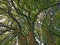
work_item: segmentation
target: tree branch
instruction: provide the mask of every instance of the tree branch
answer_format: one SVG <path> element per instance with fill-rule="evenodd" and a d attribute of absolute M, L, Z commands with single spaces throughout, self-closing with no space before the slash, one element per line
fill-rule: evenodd
<path fill-rule="evenodd" d="M 1 35 L 6 32 L 9 31 L 10 32 L 14 30 L 1 30 L 0 33 L 1 31 L 0 35 Z"/>
<path fill-rule="evenodd" d="M 19 30 L 16 31 L 22 35 L 22 28 L 20 24 L 16 18 L 15 19 L 12 13 L 11 12 L 11 8 L 9 3 L 8 6 L 8 15 L 18 24 Z"/>
<path fill-rule="evenodd" d="M 44 9 L 39 9 L 38 13 L 36 14 L 34 18 L 34 23 L 36 21 L 37 17 L 40 13 L 40 12 L 45 10 L 49 8 L 60 4 L 60 3 L 55 3 L 57 4 L 50 5 L 47 7 L 42 8 Z"/>
<path fill-rule="evenodd" d="M 16 13 L 22 16 L 23 16 L 28 19 L 28 18 L 25 14 L 21 13 L 19 9 L 16 8 L 13 1 L 11 0 L 11 3 L 14 8 L 16 11 Z"/>
<path fill-rule="evenodd" d="M 3 10 L 8 10 L 5 8 L 1 8 L 0 6 L 0 11 Z"/>
<path fill-rule="evenodd" d="M 6 25 L 2 23 L 0 23 L 0 27 L 5 27 L 11 29 L 9 30 L 14 30 L 16 28 L 12 27 L 12 28 L 7 25 Z"/>

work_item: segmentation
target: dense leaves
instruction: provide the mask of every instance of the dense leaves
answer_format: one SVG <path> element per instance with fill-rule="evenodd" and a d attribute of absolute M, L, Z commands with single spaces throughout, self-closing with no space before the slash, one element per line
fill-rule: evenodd
<path fill-rule="evenodd" d="M 55 39 L 55 35 L 56 37 L 60 37 L 60 21 L 59 20 L 60 20 L 60 10 L 59 9 L 60 9 L 60 1 L 59 0 L 0 0 L 0 14 L 1 16 L 0 16 L 0 20 L 3 20 L 4 19 L 4 21 L 0 21 L 0 37 L 2 36 L 2 38 L 0 38 L 0 40 L 2 44 L 1 45 L 10 45 L 11 44 L 11 45 L 16 45 L 16 43 L 19 43 L 18 45 L 38 45 L 37 42 L 39 43 L 40 42 L 41 42 L 41 44 L 40 45 L 42 45 L 42 42 L 43 44 L 48 43 L 48 45 L 54 45 L 54 43 L 53 42 L 55 42 L 55 40 L 58 41 L 58 39 L 57 38 Z M 38 40 L 39 40 L 39 42 L 38 41 L 36 42 L 36 40 L 35 37 L 37 37 Z M 49 37 L 51 40 L 48 39 Z M 54 41 L 52 39 L 55 39 Z M 59 45 L 58 43 L 57 45 Z M 46 32 L 48 32 L 46 33 Z M 47 41 L 49 41 L 47 42 Z M 38 28 L 38 29 L 37 28 Z M 6 33 L 7 33 L 7 34 Z M 5 34 L 6 34 L 6 35 Z M 52 36 L 52 37 L 51 36 Z M 54 37 L 54 38 L 53 37 Z M 17 40 L 17 41 L 16 40 Z M 46 42 L 45 42 L 46 41 Z M 57 42 L 56 42 L 57 43 Z"/>

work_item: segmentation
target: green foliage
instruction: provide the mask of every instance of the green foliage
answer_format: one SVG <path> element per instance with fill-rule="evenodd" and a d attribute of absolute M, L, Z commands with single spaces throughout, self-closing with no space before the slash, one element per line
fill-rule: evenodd
<path fill-rule="evenodd" d="M 13 29 L 13 31 L 14 33 L 13 33 L 14 35 L 16 37 L 18 33 L 17 32 L 18 29 L 19 31 L 23 31 L 18 34 L 21 34 L 22 32 L 23 36 L 26 36 L 30 30 L 28 30 L 29 27 L 28 26 L 28 23 L 30 23 L 32 25 L 32 27 L 30 27 L 32 29 L 32 27 L 36 27 L 34 26 L 36 21 L 37 21 L 37 16 L 40 15 L 41 11 L 48 11 L 51 6 L 53 10 L 56 11 L 55 14 L 53 14 L 54 16 L 48 15 L 46 18 L 46 19 L 44 19 L 44 21 L 42 25 L 44 24 L 45 25 L 45 27 L 43 27 L 43 35 L 42 35 L 44 38 L 43 38 L 44 41 L 46 38 L 45 30 L 44 29 L 46 26 L 52 34 L 52 35 L 60 36 L 60 30 L 58 30 L 54 28 L 55 25 L 57 27 L 60 29 L 60 12 L 58 14 L 56 10 L 57 10 L 57 5 L 58 5 L 58 2 L 59 0 L 12 0 L 10 2 L 7 0 L 0 1 L 0 3 L 1 5 L 0 5 L 0 15 L 6 16 L 7 17 L 7 19 L 5 17 L 6 21 L 2 23 L 7 24 L 8 27 L 15 28 L 15 29 Z M 11 38 L 11 40 L 10 39 L 4 41 L 5 42 L 4 45 L 11 45 L 9 44 L 9 41 L 13 42 L 14 43 L 14 40 L 13 40 L 14 38 Z M 53 23 L 51 23 L 51 20 L 49 19 L 53 17 L 54 18 Z M 9 22 L 13 23 L 11 25 L 8 25 Z M 40 32 L 37 32 L 37 31 L 35 32 L 36 34 Z M 50 14 L 47 12 L 47 14 Z M 32 33 L 34 30 L 32 30 Z M 35 19 L 36 16 L 36 19 Z M 48 9 L 46 10 L 46 9 Z M 3 18 L 1 17 L 1 18 Z M 8 21 L 8 20 L 10 20 Z M 21 26 L 19 27 L 19 26 Z M 39 35 L 41 35 L 39 34 Z M 51 16 L 51 17 L 50 16 Z M 49 17 L 50 17 L 50 18 Z M 35 20 L 36 20 L 36 21 Z M 41 28 L 42 28 L 42 27 Z M 10 29 L 11 30 L 11 29 Z M 12 32 L 11 32 L 12 33 Z M 35 35 L 35 34 L 34 34 Z M 4 36 L 5 37 L 5 36 Z M 0 39 L 1 40 L 1 39 Z M 46 40 L 47 41 L 47 40 Z M 5 41 L 6 41 L 6 42 Z M 58 41 L 57 42 L 58 42 Z"/>
<path fill-rule="evenodd" d="M 60 37 L 57 37 L 56 40 L 56 45 L 60 45 Z"/>

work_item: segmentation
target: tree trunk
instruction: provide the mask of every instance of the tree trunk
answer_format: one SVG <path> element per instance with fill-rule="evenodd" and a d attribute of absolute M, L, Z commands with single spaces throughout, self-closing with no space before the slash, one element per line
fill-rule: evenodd
<path fill-rule="evenodd" d="M 18 35 L 18 39 L 20 43 L 20 45 L 27 45 L 27 41 L 26 38 L 20 35 Z"/>
<path fill-rule="evenodd" d="M 29 45 L 38 45 L 38 44 L 35 39 L 32 33 L 33 32 L 29 32 L 28 37 L 29 41 Z"/>
<path fill-rule="evenodd" d="M 40 45 L 42 45 L 43 41 L 43 38 L 42 29 L 40 29 Z"/>
<path fill-rule="evenodd" d="M 38 45 L 38 44 L 35 39 L 34 34 L 34 25 L 33 24 L 29 22 L 28 25 L 29 30 L 28 37 L 29 41 L 29 45 Z"/>
<path fill-rule="evenodd" d="M 52 34 L 48 31 L 50 30 L 46 30 L 47 39 L 48 41 L 48 45 L 55 45 L 55 42 L 54 42 Z"/>
<path fill-rule="evenodd" d="M 17 31 L 19 43 L 21 45 L 27 45 L 27 41 L 25 37 L 23 35 L 18 29 Z"/>

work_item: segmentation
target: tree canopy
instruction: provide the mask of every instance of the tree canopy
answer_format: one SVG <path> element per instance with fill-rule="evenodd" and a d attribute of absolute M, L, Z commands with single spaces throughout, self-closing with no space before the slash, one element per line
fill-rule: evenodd
<path fill-rule="evenodd" d="M 59 22 L 60 18 L 60 1 L 58 0 L 0 0 L 0 43 L 1 41 L 0 45 L 43 45 L 41 44 L 48 45 L 56 45 L 54 44 L 59 45 L 59 43 L 58 43 L 60 39 L 59 36 L 60 38 L 60 20 Z"/>

